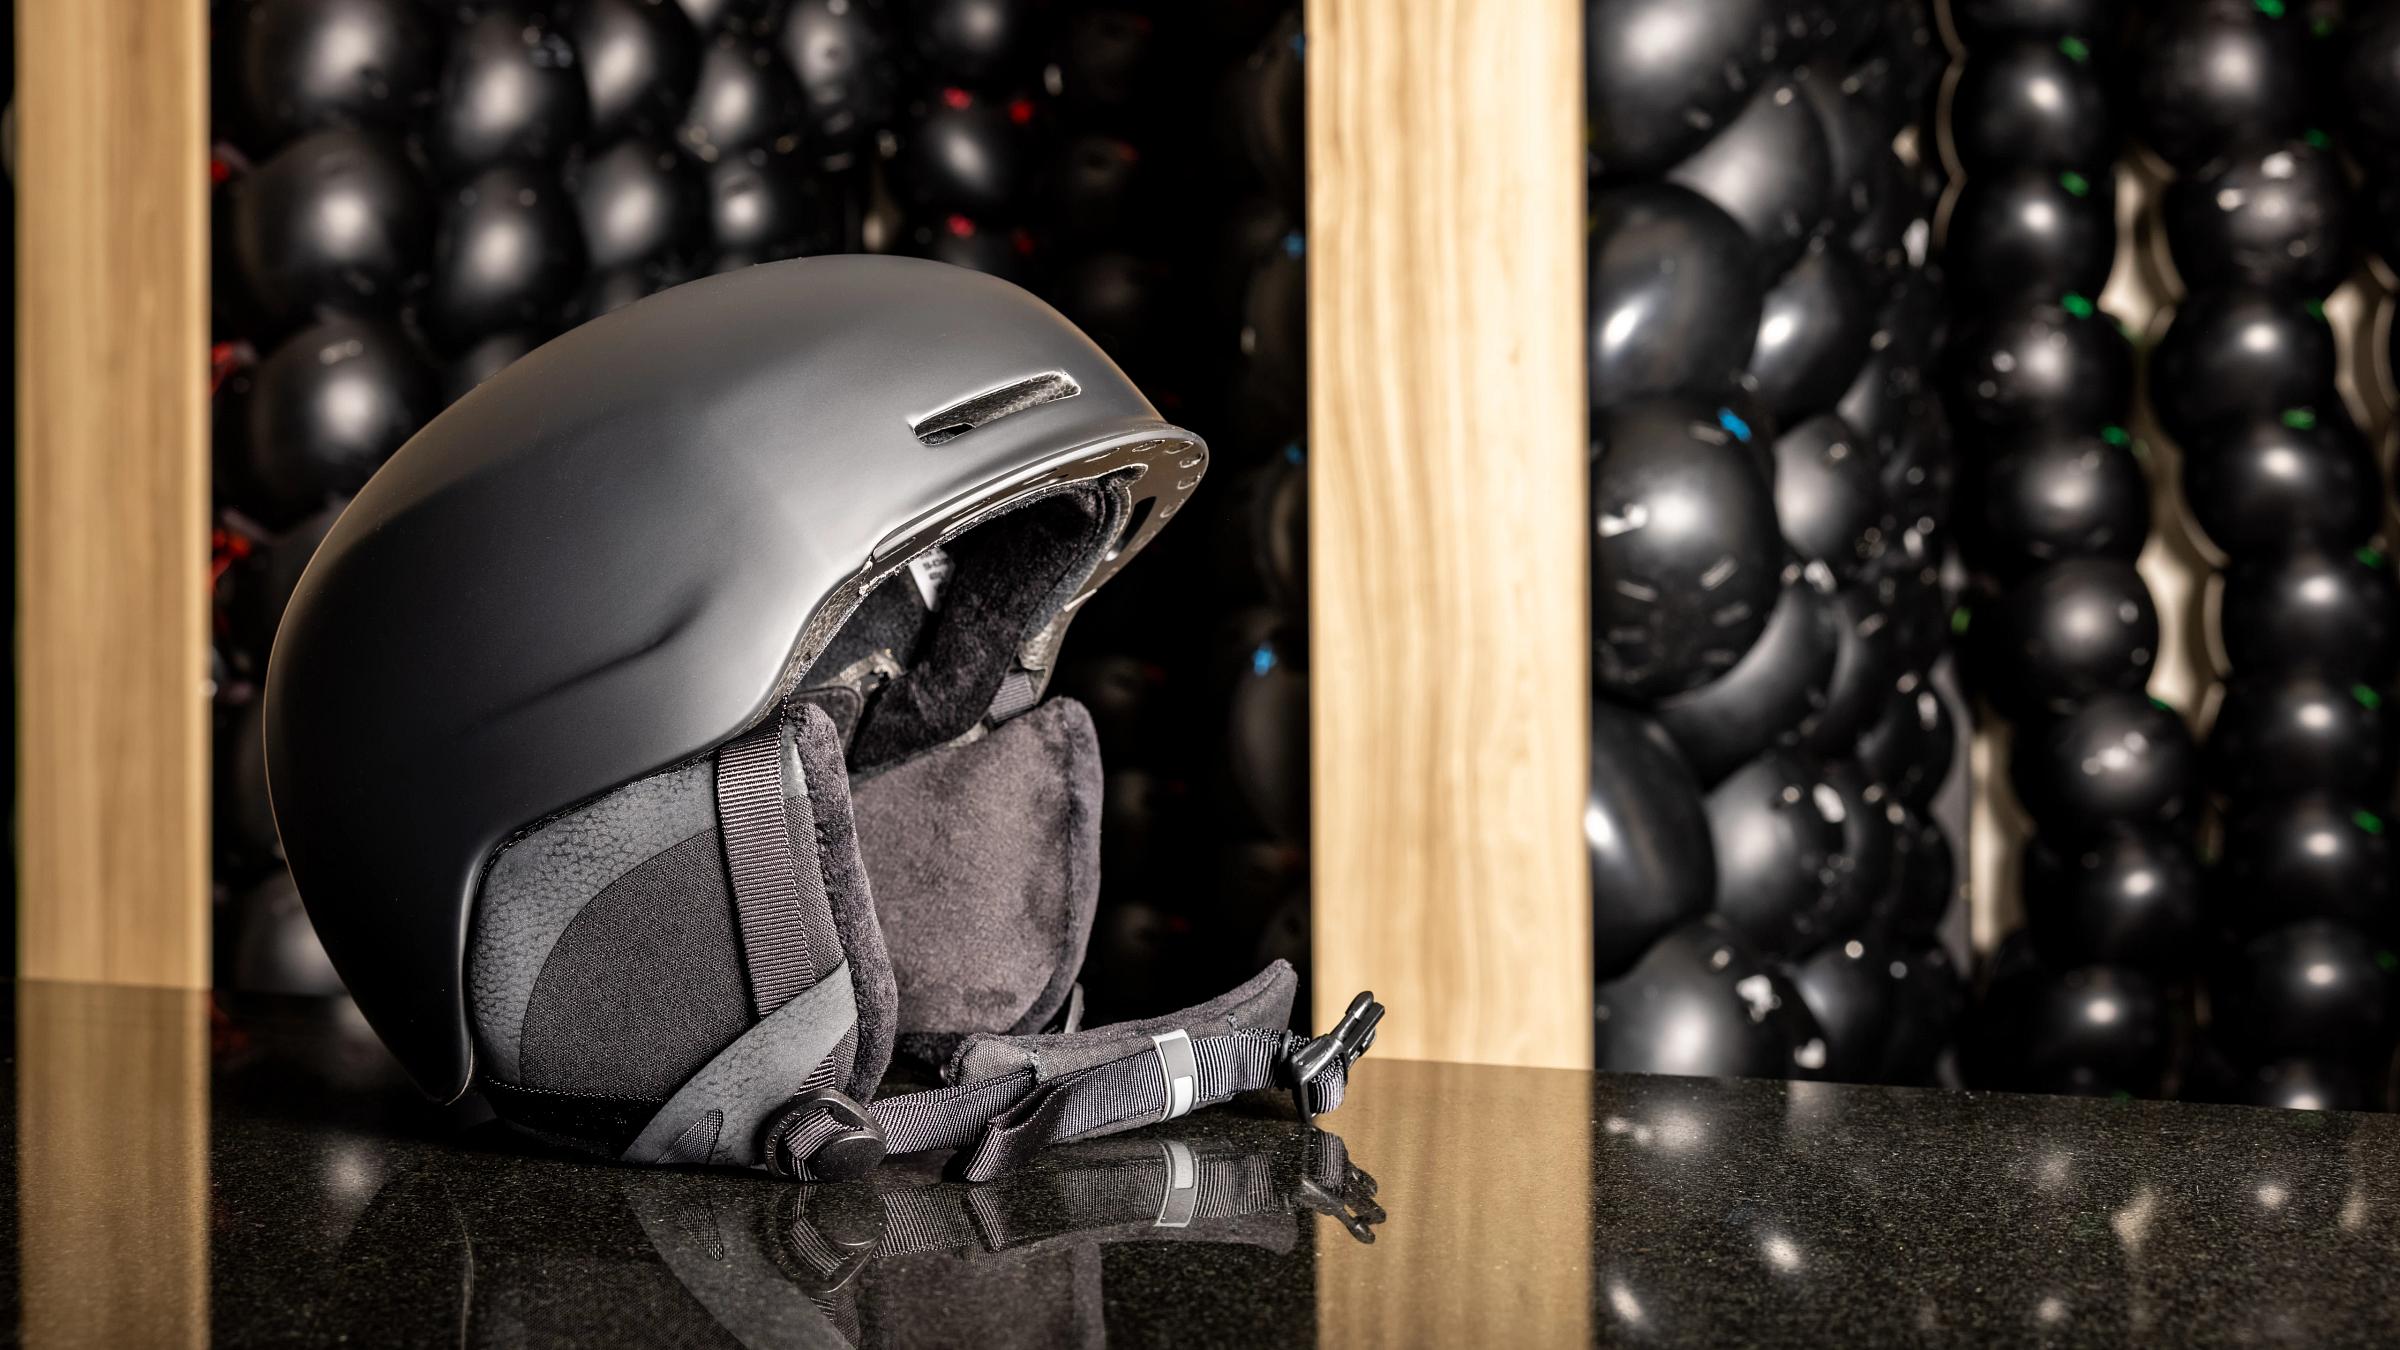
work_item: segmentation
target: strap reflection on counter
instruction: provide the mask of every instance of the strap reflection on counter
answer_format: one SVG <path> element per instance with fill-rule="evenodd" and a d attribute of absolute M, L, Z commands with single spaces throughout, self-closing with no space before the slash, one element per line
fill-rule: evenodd
<path fill-rule="evenodd" d="M 1154 1282 L 1197 1291 L 1221 1276 L 1201 1266 L 1285 1256 L 1331 1231 L 1308 1218 L 1327 1215 L 1354 1241 L 1370 1244 L 1384 1218 L 1374 1178 L 1352 1163 L 1340 1137 L 1305 1128 L 1262 1138 L 1115 1136 L 1051 1150 L 1027 1168 L 986 1184 L 960 1184 L 886 1170 L 866 1182 L 792 1187 L 697 1173 L 599 1174 L 583 1167 L 494 1170 L 489 1158 L 412 1172 L 388 1186 L 351 1236 L 344 1265 L 458 1259 L 466 1269 L 430 1283 L 459 1291 L 445 1318 L 466 1345 L 503 1342 L 547 1323 L 539 1338 L 568 1340 L 602 1326 L 642 1326 L 710 1343 L 710 1322 L 734 1344 L 753 1347 L 949 1343 L 1097 1346 L 1104 1343 L 1103 1250 L 1191 1243 L 1193 1260 L 1146 1266 L 1107 1298 L 1110 1306 L 1164 1295 Z M 427 1205 L 449 1209 L 466 1240 L 426 1247 L 416 1237 Z M 1314 1287 L 1304 1268 L 1288 1293 L 1303 1321 Z"/>

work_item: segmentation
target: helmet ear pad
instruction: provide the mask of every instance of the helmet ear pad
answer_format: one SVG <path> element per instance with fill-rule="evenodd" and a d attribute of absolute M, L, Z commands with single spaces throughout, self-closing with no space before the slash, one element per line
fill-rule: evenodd
<path fill-rule="evenodd" d="M 487 874 L 468 949 L 468 992 L 479 1048 L 479 1081 L 506 1113 L 563 1133 L 613 1138 L 627 1133 L 702 1066 L 752 1029 L 760 1018 L 745 971 L 710 759 L 681 764 L 542 823 L 502 850 Z M 852 824 L 842 740 L 823 710 L 802 704 L 781 727 L 786 824 L 794 858 L 815 870 L 823 908 L 810 925 L 809 945 L 823 969 L 845 964 L 857 1007 L 856 1028 L 837 1053 L 837 1084 L 854 1095 L 870 1095 L 888 1066 L 895 1028 L 893 980 Z"/>
<path fill-rule="evenodd" d="M 851 785 L 855 826 L 897 988 L 900 1049 L 925 1063 L 943 1064 L 959 1038 L 972 1033 L 1025 1033 L 1047 1027 L 1067 1002 L 1090 939 L 1098 892 L 1102 776 L 1097 738 L 1088 712 L 1072 699 L 1054 698 L 970 741 L 925 754 Z"/>
<path fill-rule="evenodd" d="M 924 1064 L 940 1066 L 969 1034 L 1024 1034 L 1048 1027 L 1067 1004 L 1090 939 L 1098 891 L 1102 776 L 1095 728 L 1082 704 L 1059 697 L 973 737 L 852 780 L 845 767 L 841 737 L 822 709 L 798 704 L 785 730 L 787 810 L 795 857 L 813 861 L 857 998 L 856 1042 L 837 1053 L 845 1089 L 863 1100 L 873 1094 L 896 1045 Z M 675 767 L 546 823 L 503 851 L 488 878 L 467 971 L 483 1049 L 483 1084 L 508 1114 L 567 1133 L 621 1137 L 706 1063 L 755 1027 L 708 761 Z"/>

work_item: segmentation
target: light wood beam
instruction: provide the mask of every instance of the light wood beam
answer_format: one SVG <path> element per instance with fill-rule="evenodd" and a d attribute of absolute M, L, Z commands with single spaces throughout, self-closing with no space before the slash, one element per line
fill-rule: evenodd
<path fill-rule="evenodd" d="M 1588 1067 L 1591 1054 L 1590 916 L 1580 822 L 1587 773 L 1588 667 L 1582 8 L 1578 0 L 1309 0 L 1306 11 L 1310 372 L 1310 517 L 1315 1017 L 1327 1025 L 1357 988 L 1373 987 L 1390 1007 L 1377 1054 L 1550 1067 Z"/>
<path fill-rule="evenodd" d="M 207 388 L 208 293 L 206 7 L 198 0 L 21 0 L 17 7 L 18 393 L 18 828 L 20 973 L 35 978 L 200 987 L 208 977 Z"/>

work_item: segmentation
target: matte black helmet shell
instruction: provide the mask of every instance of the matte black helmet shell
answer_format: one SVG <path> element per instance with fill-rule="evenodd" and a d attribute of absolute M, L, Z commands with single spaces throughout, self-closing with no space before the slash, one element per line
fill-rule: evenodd
<path fill-rule="evenodd" d="M 314 555 L 277 634 L 265 691 L 265 740 L 277 826 L 313 922 L 362 1011 L 424 1089 L 445 1099 L 465 1091 L 474 1067 L 461 968 L 480 873 L 511 835 L 612 788 L 710 751 L 770 715 L 869 588 L 915 555 L 1013 503 L 1103 477 L 1127 485 L 1126 532 L 1031 643 L 1036 666 L 1076 607 L 1174 514 L 1205 468 L 1203 443 L 1165 421 L 1103 353 L 1056 312 L 1015 285 L 918 259 L 840 256 L 767 264 L 681 286 L 570 331 L 490 379 L 423 428 L 361 491 Z"/>

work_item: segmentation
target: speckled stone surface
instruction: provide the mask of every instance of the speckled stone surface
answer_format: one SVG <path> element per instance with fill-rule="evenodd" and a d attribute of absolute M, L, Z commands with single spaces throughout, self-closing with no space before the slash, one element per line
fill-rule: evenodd
<path fill-rule="evenodd" d="M 1639 1078 L 1366 1060 L 1345 1106 L 1313 1133 L 1264 1100 L 1069 1149 L 981 1188 L 941 1182 L 936 1159 L 886 1168 L 869 1187 L 800 1188 L 753 1176 L 641 1171 L 545 1154 L 463 1108 L 422 1103 L 360 1025 L 329 1005 L 78 994 L 20 987 L 10 1092 L 80 1061 L 26 1044 L 158 1044 L 164 1027 L 207 1049 L 207 1093 L 99 1094 L 171 1139 L 179 1111 L 208 1171 L 184 1215 L 156 1179 L 107 1167 L 111 1143 L 29 1139 L 75 1113 L 19 1098 L 7 1115 L 11 1331 L 31 1343 L 106 1321 L 76 1300 L 138 1300 L 185 1269 L 203 1290 L 168 1309 L 205 1320 L 219 1345 L 1181 1346 L 1315 1344 L 2392 1344 L 2400 1341 L 2400 1118 L 1794 1084 Z M 23 1159 L 101 1158 L 103 1162 L 30 1176 Z"/>

